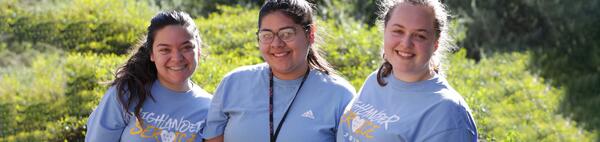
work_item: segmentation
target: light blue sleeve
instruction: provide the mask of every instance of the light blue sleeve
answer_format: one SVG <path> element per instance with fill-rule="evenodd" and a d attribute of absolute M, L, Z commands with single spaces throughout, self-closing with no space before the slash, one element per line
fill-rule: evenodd
<path fill-rule="evenodd" d="M 117 98 L 117 93 L 115 87 L 111 87 L 105 94 L 96 109 L 90 114 L 87 124 L 87 130 L 85 140 L 87 142 L 114 142 L 119 140 L 124 130 L 127 125 L 127 121 L 125 119 L 125 114 L 123 108 L 119 102 Z"/>
<path fill-rule="evenodd" d="M 477 138 L 473 131 L 469 130 L 465 128 L 457 128 L 459 129 L 454 129 L 442 132 L 439 133 L 429 137 L 424 140 L 426 142 L 476 142 Z"/>
<path fill-rule="evenodd" d="M 423 120 L 427 124 L 422 124 L 422 130 L 432 132 L 430 133 L 423 133 L 425 134 L 422 141 L 439 142 L 437 141 L 452 142 L 477 142 L 477 134 L 476 127 L 469 111 L 468 111 L 466 106 L 463 106 L 462 101 L 455 102 L 451 101 L 445 101 L 438 104 L 436 109 L 430 110 L 432 115 L 428 116 L 427 119 Z M 436 130 L 442 130 L 437 132 Z"/>
<path fill-rule="evenodd" d="M 339 126 L 339 124 L 345 111 L 346 107 L 348 107 L 352 101 L 357 95 L 356 96 L 355 88 L 348 83 L 345 87 L 347 87 L 343 91 L 344 96 L 342 102 L 339 104 L 336 116 L 336 124 L 334 129 L 335 133 L 333 134 L 337 133 Z"/>
<path fill-rule="evenodd" d="M 204 138 L 206 139 L 210 139 L 224 134 L 224 130 L 229 118 L 228 117 L 223 111 L 223 104 L 224 96 L 227 92 L 228 90 L 226 89 L 228 77 L 225 77 L 217 88 L 209 108 L 206 121 L 206 126 L 204 129 Z"/>

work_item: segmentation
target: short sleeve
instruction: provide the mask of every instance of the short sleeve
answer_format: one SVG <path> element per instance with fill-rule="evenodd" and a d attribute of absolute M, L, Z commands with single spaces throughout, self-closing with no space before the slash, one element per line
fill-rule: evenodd
<path fill-rule="evenodd" d="M 343 97 L 340 103 L 337 107 L 338 107 L 338 109 L 336 113 L 336 123 L 337 121 L 335 128 L 334 128 L 337 133 L 338 130 L 336 129 L 340 126 L 339 125 L 340 120 L 344 113 L 346 109 L 346 107 L 350 106 L 350 104 L 355 97 L 356 97 L 356 93 L 354 92 L 354 88 L 351 86 L 347 87 L 341 92 Z"/>
<path fill-rule="evenodd" d="M 223 102 L 225 95 L 228 91 L 226 88 L 227 84 L 227 77 L 221 81 L 221 82 L 217 88 L 212 100 L 210 106 L 207 116 L 206 125 L 203 131 L 205 140 L 206 139 L 210 139 L 218 136 L 223 135 L 225 127 L 227 123 L 229 118 L 228 117 L 223 111 Z"/>
<path fill-rule="evenodd" d="M 120 138 L 124 130 L 127 125 L 127 122 L 125 118 L 125 114 L 123 108 L 119 102 L 117 98 L 117 92 L 115 87 L 111 87 L 105 94 L 103 98 L 95 110 L 91 114 L 88 119 L 87 126 L 87 130 L 85 140 L 87 142 L 93 142 L 100 141 L 104 142 L 119 141 Z"/>
<path fill-rule="evenodd" d="M 475 142 L 477 141 L 477 137 L 473 131 L 466 128 L 457 128 L 459 129 L 454 129 L 446 131 L 441 132 L 437 134 L 433 135 L 429 137 L 424 140 L 426 142 Z"/>

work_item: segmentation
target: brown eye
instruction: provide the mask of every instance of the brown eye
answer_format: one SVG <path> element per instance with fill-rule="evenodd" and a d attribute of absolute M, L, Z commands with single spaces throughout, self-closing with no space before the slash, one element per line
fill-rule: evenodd
<path fill-rule="evenodd" d="M 161 48 L 163 49 L 159 49 L 159 53 L 161 54 L 165 54 L 169 53 L 170 50 L 166 48 Z"/>
<path fill-rule="evenodd" d="M 258 37 L 260 42 L 266 43 L 271 41 L 273 38 L 274 34 L 272 32 L 268 31 L 262 31 L 258 33 Z"/>
<path fill-rule="evenodd" d="M 292 38 L 294 37 L 295 33 L 294 29 L 285 29 L 280 31 L 279 30 L 278 36 L 283 40 L 288 41 Z"/>
<path fill-rule="evenodd" d="M 403 35 L 404 33 L 404 31 L 402 30 L 393 30 L 392 33 L 394 35 Z"/>
<path fill-rule="evenodd" d="M 191 51 L 195 48 L 191 45 L 187 45 L 183 47 L 184 51 Z"/>
<path fill-rule="evenodd" d="M 422 41 L 427 40 L 427 36 L 426 36 L 422 34 L 415 34 L 413 35 L 417 40 Z"/>

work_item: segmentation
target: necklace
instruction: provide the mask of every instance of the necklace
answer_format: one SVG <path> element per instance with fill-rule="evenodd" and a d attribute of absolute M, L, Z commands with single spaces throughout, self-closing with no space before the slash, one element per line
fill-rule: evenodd
<path fill-rule="evenodd" d="M 286 119 L 288 113 L 291 107 L 295 100 L 295 99 L 303 85 L 309 74 L 310 68 L 308 68 L 304 75 L 302 80 L 292 99 L 292 100 L 288 106 L 281 120 L 278 125 L 277 129 L 274 133 L 273 128 L 273 109 L 273 83 L 274 85 L 273 76 L 272 70 L 270 70 L 269 93 L 269 122 L 270 136 L 270 140 L 271 142 L 275 142 L 279 133 L 283 123 Z"/>

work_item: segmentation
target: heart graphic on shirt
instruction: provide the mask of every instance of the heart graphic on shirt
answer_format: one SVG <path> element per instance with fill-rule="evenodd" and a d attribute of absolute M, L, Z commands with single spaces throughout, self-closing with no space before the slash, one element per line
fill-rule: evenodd
<path fill-rule="evenodd" d="M 352 131 L 355 132 L 356 132 L 356 130 L 360 128 L 366 121 L 366 120 L 361 118 L 359 116 L 355 117 L 352 121 Z"/>
<path fill-rule="evenodd" d="M 170 132 L 165 130 L 163 130 L 160 135 L 161 135 L 161 141 L 164 142 L 174 142 L 175 140 L 175 134 L 174 132 Z"/>

